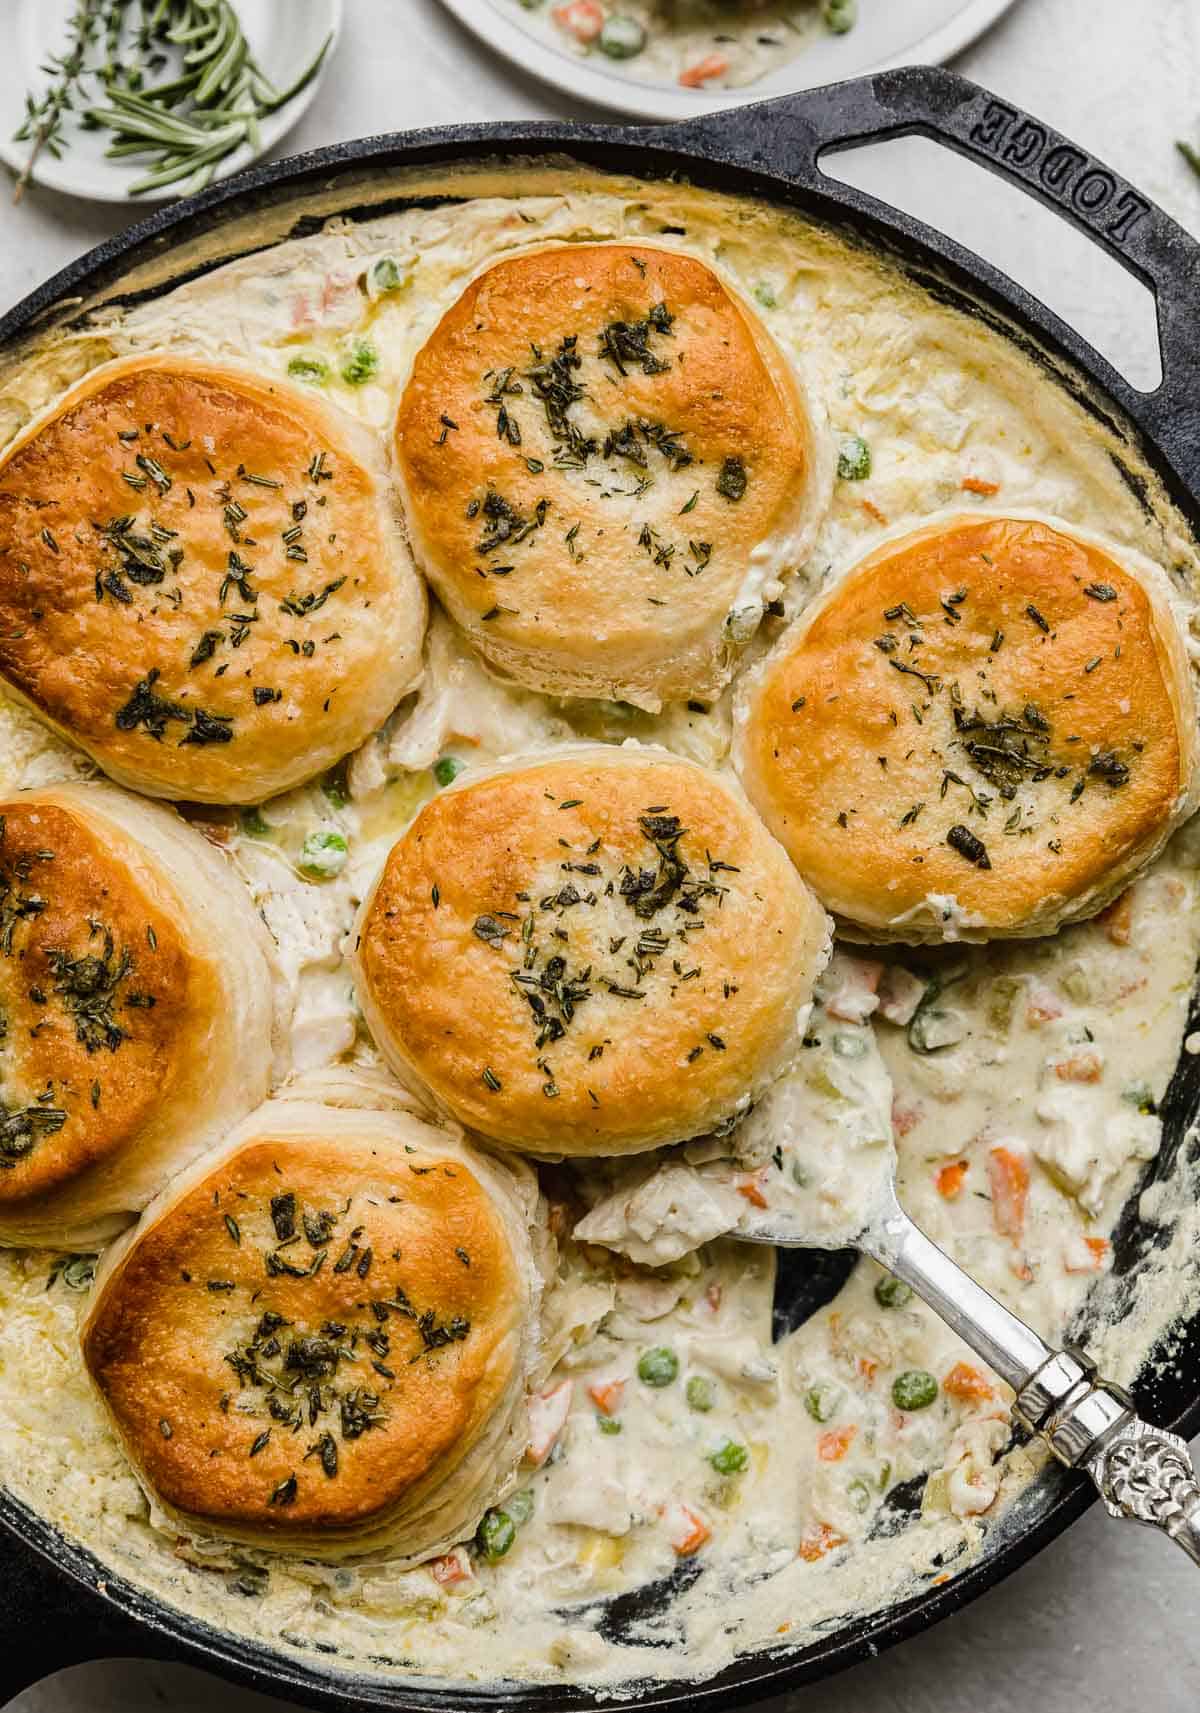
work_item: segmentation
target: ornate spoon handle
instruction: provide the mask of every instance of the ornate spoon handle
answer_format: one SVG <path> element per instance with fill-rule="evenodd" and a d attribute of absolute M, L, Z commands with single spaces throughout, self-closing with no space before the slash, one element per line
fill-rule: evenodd
<path fill-rule="evenodd" d="M 860 1239 L 861 1247 L 910 1285 L 963 1339 L 1015 1388 L 1015 1414 L 1066 1467 L 1084 1469 L 1093 1480 L 1111 1516 L 1129 1518 L 1162 1529 L 1200 1564 L 1200 1486 L 1186 1443 L 1176 1435 L 1140 1420 L 1126 1391 L 1097 1377 L 1095 1363 L 1076 1349 L 1056 1351 L 960 1269 L 907 1216 L 893 1200 L 882 1219 Z"/>
<path fill-rule="evenodd" d="M 1187 1445 L 1179 1436 L 1139 1419 L 1125 1390 L 1097 1378 L 1095 1364 L 1082 1352 L 1069 1348 L 1053 1356 L 1019 1391 L 1014 1408 L 1017 1416 L 1043 1439 L 1053 1453 L 1065 1466 L 1087 1470 L 1112 1517 L 1131 1519 L 1163 1530 L 1200 1564 L 1200 1487 Z"/>

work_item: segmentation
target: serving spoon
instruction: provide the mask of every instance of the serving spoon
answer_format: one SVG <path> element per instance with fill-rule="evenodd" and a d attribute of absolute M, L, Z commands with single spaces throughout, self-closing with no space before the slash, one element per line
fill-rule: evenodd
<path fill-rule="evenodd" d="M 839 1235 L 835 1245 L 865 1252 L 908 1286 L 1014 1390 L 1016 1418 L 1043 1440 L 1059 1463 L 1088 1473 L 1112 1517 L 1130 1519 L 1159 1528 L 1178 1543 L 1195 1562 L 1200 1563 L 1200 1485 L 1185 1440 L 1140 1419 L 1126 1390 L 1099 1377 L 1095 1363 L 1077 1348 L 1053 1348 L 950 1259 L 902 1210 L 895 1187 L 895 1149 L 889 1142 L 872 1209 L 863 1227 L 854 1236 Z M 804 1229 L 803 1216 L 768 1210 L 740 1223 L 730 1237 L 787 1248 L 834 1247 L 829 1233 Z"/>

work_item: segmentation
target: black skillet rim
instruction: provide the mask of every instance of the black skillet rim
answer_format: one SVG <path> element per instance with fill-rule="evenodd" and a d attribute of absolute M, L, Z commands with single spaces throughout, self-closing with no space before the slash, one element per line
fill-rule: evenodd
<path fill-rule="evenodd" d="M 819 151 L 876 136 L 921 132 L 970 153 L 956 117 L 961 106 L 983 113 L 999 107 L 1023 124 L 1038 124 L 949 72 L 909 68 L 671 128 L 528 123 L 478 124 L 361 139 L 253 169 L 184 203 L 166 206 L 68 266 L 0 319 L 0 349 L 28 332 L 62 300 L 107 289 L 132 267 L 160 253 L 183 228 L 191 238 L 236 216 L 326 187 L 343 174 L 495 161 L 497 149 L 536 161 L 561 159 L 646 179 L 678 174 L 693 182 L 780 202 L 888 254 L 916 280 L 1034 352 L 1054 378 L 1088 406 L 1122 425 L 1163 479 L 1194 527 L 1200 525 L 1200 498 L 1163 426 L 1147 423 L 1140 396 L 1065 323 L 990 265 L 923 224 L 819 173 Z M 734 1707 L 820 1679 L 926 1628 L 974 1599 L 1040 1551 L 1095 1500 L 1088 1481 L 1059 1471 L 1049 1476 L 1053 1494 L 1030 1526 L 941 1587 L 931 1587 L 896 1608 L 859 1620 L 798 1652 L 745 1655 L 703 1684 L 669 1679 L 630 1702 L 566 1686 L 536 1684 L 486 1690 L 341 1674 L 318 1653 L 312 1665 L 215 1629 L 137 1589 L 10 1495 L 0 1491 L 0 1523 L 11 1541 L 69 1581 L 88 1604 L 76 1612 L 85 1632 L 92 1624 L 96 1646 L 64 1639 L 64 1648 L 76 1660 L 131 1650 L 209 1667 L 261 1691 L 294 1695 L 309 1705 L 459 1713 L 547 1713 L 553 1709 L 633 1706 L 719 1709 Z M 1185 1436 L 1200 1430 L 1200 1321 L 1198 1314 L 1176 1335 L 1175 1351 L 1192 1360 L 1190 1382 L 1179 1363 L 1134 1390 L 1140 1407 Z M 1161 315 L 1172 307 L 1163 295 L 1191 288 L 1186 266 L 1196 251 L 1185 240 L 1174 282 L 1132 255 L 1120 259 L 1158 290 Z M 1200 1079 L 1182 1061 L 1175 1077 L 1184 1114 L 1200 1107 Z M 1099 235 L 1095 223 L 1060 208 L 1067 218 Z M 1024 188 L 1050 201 L 1029 176 Z M 979 154 L 983 165 L 1018 175 Z M 1056 134 L 1038 127 L 1053 148 Z"/>

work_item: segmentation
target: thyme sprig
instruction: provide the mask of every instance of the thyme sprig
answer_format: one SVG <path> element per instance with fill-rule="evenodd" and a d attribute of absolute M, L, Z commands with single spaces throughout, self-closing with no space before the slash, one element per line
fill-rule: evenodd
<path fill-rule="evenodd" d="M 13 203 L 19 203 L 43 150 L 58 160 L 68 145 L 65 127 L 66 118 L 75 112 L 82 79 L 87 74 L 89 50 L 101 24 L 108 26 L 121 9 L 121 0 L 82 0 L 68 22 L 68 45 L 62 53 L 51 57 L 43 69 L 52 81 L 40 99 L 27 92 L 25 100 L 25 117 L 13 140 L 31 142 L 30 154 L 15 184 Z"/>

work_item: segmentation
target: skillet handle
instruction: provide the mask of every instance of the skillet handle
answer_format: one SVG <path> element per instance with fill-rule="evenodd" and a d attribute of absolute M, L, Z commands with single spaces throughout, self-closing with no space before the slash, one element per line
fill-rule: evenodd
<path fill-rule="evenodd" d="M 1154 393 L 1138 392 L 1088 348 L 1089 364 L 1109 370 L 1106 383 L 1136 424 L 1157 442 L 1195 504 L 1200 474 L 1200 245 L 1158 206 L 1091 154 L 1011 103 L 942 67 L 907 67 L 750 106 L 742 106 L 689 121 L 681 128 L 706 152 L 784 173 L 803 185 L 909 232 L 916 226 L 924 243 L 948 260 L 967 263 L 974 275 L 992 275 L 1019 304 L 1025 294 L 948 238 L 895 211 L 855 187 L 832 185 L 818 166 L 822 154 L 889 137 L 919 134 L 943 143 L 992 172 L 1009 179 L 1085 233 L 1155 293 L 1164 381 Z M 1053 316 L 1067 349 L 1083 343 Z"/>

